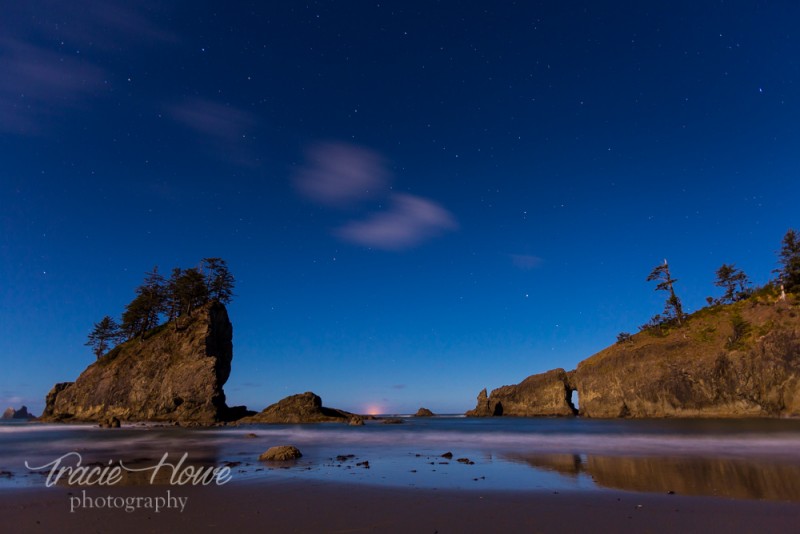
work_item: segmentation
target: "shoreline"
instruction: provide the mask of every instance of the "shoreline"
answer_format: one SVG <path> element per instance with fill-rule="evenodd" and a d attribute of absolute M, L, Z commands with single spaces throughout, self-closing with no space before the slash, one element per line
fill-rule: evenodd
<path fill-rule="evenodd" d="M 152 486 L 6 489 L 1 492 L 0 517 L 17 532 L 86 532 L 108 530 L 111 524 L 115 532 L 127 533 L 188 531 L 209 532 L 221 529 L 240 532 L 442 532 L 561 532 L 572 529 L 624 532 L 790 532 L 800 522 L 800 503 L 733 499 L 617 491 L 489 490 L 485 491 L 419 488 L 397 488 L 312 480 L 249 480 L 208 487 Z M 90 499 L 112 497 L 120 499 L 170 496 L 185 498 L 185 509 L 170 508 L 157 511 L 141 508 L 131 512 L 107 507 L 70 511 L 70 498 L 79 499 L 84 494 Z"/>

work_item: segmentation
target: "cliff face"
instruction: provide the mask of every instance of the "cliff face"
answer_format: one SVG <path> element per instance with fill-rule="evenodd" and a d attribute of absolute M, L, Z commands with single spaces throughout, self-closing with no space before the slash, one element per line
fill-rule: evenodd
<path fill-rule="evenodd" d="M 181 318 L 180 327 L 176 331 L 174 323 L 169 323 L 152 332 L 143 340 L 135 339 L 124 343 L 93 363 L 73 382 L 56 384 L 47 396 L 43 420 L 99 421 L 112 417 L 130 421 L 170 421 L 193 422 L 206 424 L 225 419 L 228 414 L 223 387 L 230 374 L 232 355 L 232 327 L 224 305 L 213 302 L 193 312 L 191 319 Z"/>
<path fill-rule="evenodd" d="M 693 315 L 684 327 L 657 335 L 642 333 L 636 335 L 632 341 L 614 345 L 580 363 L 575 373 L 574 386 L 579 392 L 580 414 L 592 417 L 751 417 L 800 415 L 800 314 L 790 306 L 746 301 L 728 307 L 706 309 Z"/>
<path fill-rule="evenodd" d="M 518 385 L 503 386 L 492 391 L 488 398 L 485 389 L 479 394 L 476 409 L 466 412 L 467 416 L 481 417 L 490 416 L 520 416 L 524 417 L 541 416 L 570 416 L 575 415 L 576 411 L 570 402 L 571 390 L 569 384 L 569 374 L 562 369 L 556 369 L 544 373 L 530 376 Z"/>
<path fill-rule="evenodd" d="M 478 406 L 466 414 L 476 416 L 509 415 L 568 415 L 570 392 L 578 391 L 580 415 L 600 418 L 623 417 L 767 417 L 800 416 L 800 311 L 795 303 L 753 298 L 731 305 L 706 308 L 690 316 L 681 328 L 636 333 L 629 341 L 616 344 L 579 363 L 575 371 L 567 373 L 560 369 L 529 377 L 518 385 L 498 388 L 487 397 L 484 389 L 478 397 Z"/>

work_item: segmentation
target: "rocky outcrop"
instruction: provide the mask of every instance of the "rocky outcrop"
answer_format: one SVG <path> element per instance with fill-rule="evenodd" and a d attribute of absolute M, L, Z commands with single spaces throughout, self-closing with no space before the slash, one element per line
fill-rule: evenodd
<path fill-rule="evenodd" d="M 495 414 L 490 406 L 486 387 L 478 393 L 476 408 L 472 410 L 467 411 L 465 415 L 471 417 L 487 417 L 497 415 L 502 415 L 501 413 Z"/>
<path fill-rule="evenodd" d="M 232 328 L 225 306 L 218 302 L 212 302 L 194 311 L 192 318 L 181 318 L 180 327 L 171 322 L 148 333 L 143 340 L 135 339 L 122 344 L 89 366 L 75 381 L 56 384 L 47 396 L 45 410 L 41 419 L 64 421 L 106 421 L 115 417 L 122 421 L 173 421 L 201 424 L 208 424 L 227 419 L 229 415 L 223 387 L 230 374 L 232 357 Z"/>
<path fill-rule="evenodd" d="M 544 373 L 530 376 L 518 385 L 503 386 L 492 391 L 488 398 L 485 389 L 480 392 L 476 408 L 466 413 L 467 416 L 479 417 L 494 416 L 519 416 L 524 417 L 547 416 L 574 416 L 576 412 L 570 401 L 571 390 L 569 374 L 562 369 L 556 369 Z"/>
<path fill-rule="evenodd" d="M 311 392 L 306 392 L 287 397 L 274 404 L 270 405 L 261 412 L 237 421 L 242 424 L 259 423 L 289 424 L 308 423 L 333 422 L 356 424 L 351 422 L 357 415 L 341 410 L 324 407 L 320 397 Z"/>
<path fill-rule="evenodd" d="M 12 407 L 7 408 L 0 419 L 9 420 L 9 419 L 20 420 L 31 420 L 36 418 L 35 416 L 29 413 L 27 407 L 23 405 L 19 410 L 16 410 Z"/>
<path fill-rule="evenodd" d="M 416 417 L 431 417 L 435 415 L 432 411 L 426 408 L 422 407 L 420 407 L 416 413 L 413 415 Z"/>

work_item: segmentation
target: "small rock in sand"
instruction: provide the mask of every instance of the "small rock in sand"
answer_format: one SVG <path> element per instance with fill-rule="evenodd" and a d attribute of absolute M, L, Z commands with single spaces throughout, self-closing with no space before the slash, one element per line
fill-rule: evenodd
<path fill-rule="evenodd" d="M 285 445 L 283 446 L 278 446 L 272 447 L 258 457 L 260 461 L 283 461 L 294 460 L 302 457 L 302 453 L 295 447 L 290 445 Z"/>

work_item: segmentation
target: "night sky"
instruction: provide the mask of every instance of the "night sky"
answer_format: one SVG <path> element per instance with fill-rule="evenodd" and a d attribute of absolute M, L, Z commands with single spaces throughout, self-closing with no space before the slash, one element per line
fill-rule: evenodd
<path fill-rule="evenodd" d="M 107 314 L 118 318 L 148 270 L 195 266 L 202 257 L 224 257 L 238 282 L 229 312 L 234 328 L 234 369 L 225 388 L 229 402 L 259 410 L 289 394 L 312 390 L 331 406 L 359 412 L 412 412 L 422 405 L 440 413 L 470 409 L 479 390 L 518 382 L 530 374 L 558 367 L 570 368 L 662 311 L 664 299 L 645 278 L 666 257 L 687 311 L 694 311 L 722 292 L 712 284 L 721 263 L 736 263 L 759 285 L 771 279 L 784 232 L 800 226 L 800 2 L 656 2 L 587 0 L 558 2 L 136 2 L 8 2 L 0 19 L 0 401 L 0 408 L 25 404 L 38 414 L 53 383 L 72 380 L 95 358 L 84 342 L 94 323 Z"/>

